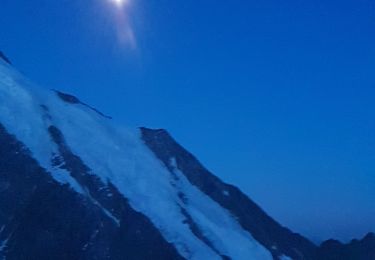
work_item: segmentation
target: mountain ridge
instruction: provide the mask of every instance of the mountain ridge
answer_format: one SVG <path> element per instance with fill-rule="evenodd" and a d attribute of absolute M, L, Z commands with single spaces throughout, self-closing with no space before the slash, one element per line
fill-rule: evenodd
<path fill-rule="evenodd" d="M 0 242 L 0 258 L 11 259 L 124 259 L 177 259 L 286 259 L 359 260 L 375 259 L 375 235 L 370 233 L 360 240 L 354 240 L 346 245 L 331 239 L 317 246 L 304 237 L 279 224 L 258 205 L 236 187 L 225 183 L 205 168 L 194 155 L 185 149 L 164 129 L 151 129 L 143 127 L 136 130 L 124 130 L 113 127 L 107 116 L 73 96 L 56 90 L 48 91 L 27 86 L 22 76 L 10 66 L 9 60 L 0 52 L 2 58 L 8 65 L 0 65 L 0 169 Z"/>

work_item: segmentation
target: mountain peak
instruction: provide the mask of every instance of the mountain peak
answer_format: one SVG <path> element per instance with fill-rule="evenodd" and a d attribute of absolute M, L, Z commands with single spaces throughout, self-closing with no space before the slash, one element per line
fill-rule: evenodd
<path fill-rule="evenodd" d="M 371 232 L 367 234 L 364 238 L 364 240 L 371 240 L 375 241 L 375 233 Z"/>

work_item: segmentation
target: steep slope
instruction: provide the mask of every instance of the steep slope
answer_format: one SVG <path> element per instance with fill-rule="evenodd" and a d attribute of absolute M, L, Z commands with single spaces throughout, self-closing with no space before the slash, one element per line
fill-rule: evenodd
<path fill-rule="evenodd" d="M 318 247 L 307 239 L 300 235 L 293 232 L 282 226 L 269 216 L 256 204 L 237 188 L 223 182 L 218 178 L 207 170 L 197 159 L 174 140 L 166 130 L 160 129 L 155 129 L 141 128 L 143 139 L 147 145 L 165 165 L 172 172 L 177 171 L 185 175 L 190 182 L 231 213 L 238 221 L 244 229 L 251 233 L 254 238 L 270 251 L 275 259 L 286 259 L 289 257 L 293 259 L 340 260 L 375 260 L 375 235 L 371 232 L 361 240 L 354 240 L 347 244 L 341 243 L 335 240 L 324 241 L 320 247 Z M 173 158 L 172 163 L 170 158 Z"/>
<path fill-rule="evenodd" d="M 347 245 L 331 239 L 318 247 L 302 236 L 292 232 L 275 221 L 236 187 L 225 183 L 207 170 L 195 157 L 176 142 L 165 130 L 131 129 L 115 125 L 109 117 L 71 95 L 55 90 L 46 90 L 34 85 L 14 69 L 8 59 L 0 51 L 0 259 L 39 259 L 238 259 L 353 260 L 375 260 L 375 236 L 371 233 L 361 240 L 354 240 Z"/>
<path fill-rule="evenodd" d="M 127 217 L 123 219 L 123 225 L 119 226 L 103 212 L 101 205 L 92 202 L 91 198 L 75 192 L 67 185 L 62 185 L 53 179 L 46 169 L 41 168 L 31 156 L 30 152 L 0 125 L 0 242 L 0 259 L 28 259 L 123 259 L 124 254 L 129 259 L 180 259 L 179 255 L 172 245 L 166 242 L 156 228 L 142 215 L 136 212 L 124 201 L 122 205 L 122 214 Z M 91 188 L 93 198 L 101 196 Z"/>
<path fill-rule="evenodd" d="M 73 97 L 60 92 L 48 91 L 35 86 L 5 62 L 0 61 L 0 120 L 1 128 L 0 189 L 0 255 L 10 259 L 223 259 L 271 259 L 271 254 L 247 232 L 229 212 L 196 187 L 181 172 L 168 170 L 142 141 L 140 130 L 115 126 L 107 117 Z"/>
<path fill-rule="evenodd" d="M 311 259 L 315 258 L 316 250 L 316 246 L 303 237 L 292 232 L 279 224 L 270 217 L 257 205 L 252 201 L 236 187 L 224 183 L 202 166 L 200 162 L 190 153 L 181 146 L 164 130 L 153 130 L 141 127 L 143 140 L 171 172 L 178 170 L 181 173 L 194 185 L 224 208 L 231 212 L 236 218 L 243 228 L 252 234 L 254 238 L 269 250 L 275 258 L 285 255 L 292 257 L 294 259 Z M 173 163 L 170 162 L 173 157 Z"/>

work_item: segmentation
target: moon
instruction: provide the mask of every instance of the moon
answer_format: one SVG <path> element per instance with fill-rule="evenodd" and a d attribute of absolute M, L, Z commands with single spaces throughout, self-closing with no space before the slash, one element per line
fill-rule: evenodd
<path fill-rule="evenodd" d="M 120 7 L 124 7 L 122 6 L 129 4 L 129 0 L 111 0 L 111 2 L 113 2 L 116 6 Z"/>

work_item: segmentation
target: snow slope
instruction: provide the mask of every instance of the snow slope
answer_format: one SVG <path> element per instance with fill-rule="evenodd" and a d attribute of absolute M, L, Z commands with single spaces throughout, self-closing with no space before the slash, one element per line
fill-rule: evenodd
<path fill-rule="evenodd" d="M 170 158 L 170 166 L 175 169 L 171 173 L 155 156 L 143 142 L 139 130 L 114 125 L 111 121 L 83 104 L 74 104 L 65 102 L 53 91 L 46 90 L 33 84 L 11 66 L 0 59 L 0 121 L 9 133 L 13 134 L 32 152 L 32 156 L 61 184 L 69 184 L 72 189 L 83 196 L 91 196 L 69 172 L 53 164 L 52 160 L 58 152 L 58 148 L 51 138 L 48 130 L 50 126 L 56 127 L 63 133 L 66 143 L 75 155 L 79 156 L 91 170 L 89 174 L 98 176 L 103 183 L 114 185 L 129 202 L 133 209 L 147 216 L 168 242 L 172 243 L 183 257 L 189 259 L 220 259 L 227 257 L 234 259 L 272 259 L 272 255 L 247 232 L 243 230 L 234 217 L 213 200 L 190 183 L 177 167 L 174 158 Z M 112 213 L 111 209 L 103 208 L 103 212 L 118 225 L 123 224 Z M 93 203 L 101 204 L 93 199 Z"/>

